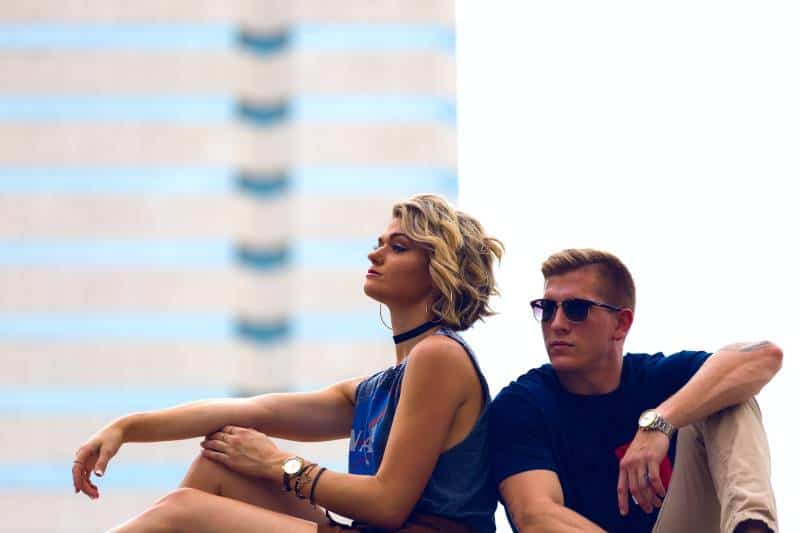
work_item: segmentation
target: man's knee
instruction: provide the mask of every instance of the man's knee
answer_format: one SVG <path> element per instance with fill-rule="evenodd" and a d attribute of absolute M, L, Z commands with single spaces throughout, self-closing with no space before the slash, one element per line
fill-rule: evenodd
<path fill-rule="evenodd" d="M 710 425 L 708 424 L 716 425 L 725 423 L 742 424 L 751 424 L 762 425 L 762 417 L 759 404 L 755 398 L 752 398 L 739 404 L 732 405 L 710 415 L 704 420 L 700 424 Z"/>
<path fill-rule="evenodd" d="M 723 410 L 705 420 L 706 444 L 710 441 L 709 460 L 716 490 L 720 503 L 725 531 L 773 531 L 776 526 L 776 506 L 770 479 L 770 452 L 759 406 L 754 397 L 747 401 Z"/>

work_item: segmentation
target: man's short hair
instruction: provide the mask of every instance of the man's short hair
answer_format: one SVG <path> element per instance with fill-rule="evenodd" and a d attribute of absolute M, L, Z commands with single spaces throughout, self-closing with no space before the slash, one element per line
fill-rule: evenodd
<path fill-rule="evenodd" d="M 602 295 L 608 301 L 604 302 L 620 307 L 635 309 L 635 287 L 633 279 L 627 267 L 613 254 L 598 250 L 586 248 L 582 249 L 567 249 L 553 254 L 543 262 L 541 270 L 546 280 L 552 276 L 561 275 L 582 268 L 590 267 L 594 268 L 600 278 Z"/>

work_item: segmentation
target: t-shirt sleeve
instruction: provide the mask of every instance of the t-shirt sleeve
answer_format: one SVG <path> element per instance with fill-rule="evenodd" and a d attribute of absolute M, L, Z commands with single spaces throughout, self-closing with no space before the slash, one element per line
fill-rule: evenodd
<path fill-rule="evenodd" d="M 542 469 L 556 471 L 556 467 L 546 426 L 540 410 L 522 393 L 505 389 L 493 401 L 490 412 L 490 438 L 492 469 L 495 482 L 498 485 L 509 476 L 525 471 Z"/>
<path fill-rule="evenodd" d="M 689 381 L 705 362 L 711 354 L 703 351 L 682 351 L 668 356 L 657 354 L 652 360 L 653 364 L 650 371 L 654 373 L 653 383 L 657 383 L 662 395 L 665 399 L 675 393 Z"/>

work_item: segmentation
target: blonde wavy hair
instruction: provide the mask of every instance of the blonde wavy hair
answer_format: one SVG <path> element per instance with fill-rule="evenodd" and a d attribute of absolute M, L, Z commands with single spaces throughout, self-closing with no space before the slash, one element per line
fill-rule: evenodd
<path fill-rule="evenodd" d="M 438 292 L 430 311 L 444 323 L 456 331 L 469 328 L 475 321 L 494 314 L 488 303 L 489 297 L 499 294 L 493 271 L 494 260 L 500 260 L 504 251 L 503 244 L 497 239 L 487 236 L 481 224 L 473 217 L 455 209 L 445 199 L 433 194 L 420 194 L 395 204 L 392 209 L 393 218 L 398 219 L 403 232 L 428 252 L 429 260 L 428 268 L 432 281 Z"/>

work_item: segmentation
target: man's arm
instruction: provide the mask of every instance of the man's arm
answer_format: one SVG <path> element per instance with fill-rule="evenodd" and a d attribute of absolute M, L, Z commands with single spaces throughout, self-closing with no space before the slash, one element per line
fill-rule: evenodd
<path fill-rule="evenodd" d="M 774 376 L 782 366 L 782 350 L 768 340 L 756 343 L 740 343 L 724 347 L 709 358 L 686 385 L 656 408 L 660 415 L 677 428 L 694 423 L 729 406 L 745 402 L 756 395 Z"/>
<path fill-rule="evenodd" d="M 538 533 L 603 532 L 601 528 L 579 514 L 565 507 L 562 488 L 555 472 L 548 470 L 532 470 L 510 476 L 500 483 L 499 490 L 516 529 L 521 533 Z"/>
<path fill-rule="evenodd" d="M 756 395 L 761 389 L 780 369 L 782 362 L 782 350 L 772 343 L 764 341 L 756 343 L 739 343 L 727 346 L 712 355 L 683 387 L 654 409 L 674 427 L 679 428 L 699 421 L 727 407 L 745 402 Z M 621 514 L 626 515 L 628 511 L 628 492 L 633 496 L 645 512 L 649 513 L 660 504 L 665 492 L 659 477 L 659 465 L 668 451 L 669 443 L 667 436 L 659 431 L 645 431 L 639 430 L 620 463 L 620 473 L 618 483 L 618 501 Z"/>

